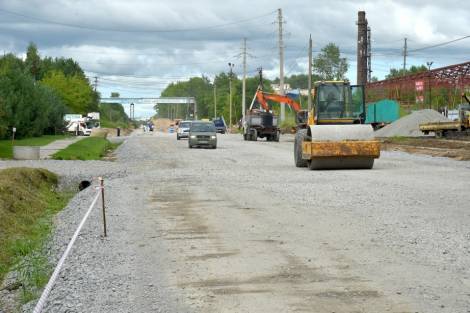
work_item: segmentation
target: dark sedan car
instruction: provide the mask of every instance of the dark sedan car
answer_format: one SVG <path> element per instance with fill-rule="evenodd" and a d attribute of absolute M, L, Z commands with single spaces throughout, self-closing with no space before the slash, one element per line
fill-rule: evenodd
<path fill-rule="evenodd" d="M 197 122 L 192 122 L 190 127 L 188 144 L 189 148 L 192 148 L 198 146 L 210 147 L 216 150 L 217 143 L 216 129 L 213 122 L 195 121 Z"/>

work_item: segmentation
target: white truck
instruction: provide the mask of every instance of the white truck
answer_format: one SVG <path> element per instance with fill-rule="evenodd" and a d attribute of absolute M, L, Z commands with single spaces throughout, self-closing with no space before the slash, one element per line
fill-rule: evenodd
<path fill-rule="evenodd" d="M 100 112 L 93 112 L 89 113 L 84 117 L 80 114 L 67 114 L 63 117 L 66 124 L 65 128 L 67 132 L 79 136 L 90 136 L 93 128 L 100 128 Z"/>
<path fill-rule="evenodd" d="M 85 118 L 80 118 L 82 119 L 77 119 L 69 121 L 66 126 L 66 131 L 72 134 L 79 136 L 87 136 L 91 135 L 92 129 L 93 128 L 89 128 L 85 120 Z"/>

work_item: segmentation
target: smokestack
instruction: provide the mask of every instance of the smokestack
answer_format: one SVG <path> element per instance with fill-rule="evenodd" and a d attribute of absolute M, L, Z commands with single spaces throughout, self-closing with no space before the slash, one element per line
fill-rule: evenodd
<path fill-rule="evenodd" d="M 365 11 L 358 11 L 358 19 L 357 23 L 358 29 L 357 55 L 357 85 L 365 85 L 367 82 L 368 69 L 367 68 L 367 46 L 368 48 L 367 35 L 368 24 L 365 15 Z"/>

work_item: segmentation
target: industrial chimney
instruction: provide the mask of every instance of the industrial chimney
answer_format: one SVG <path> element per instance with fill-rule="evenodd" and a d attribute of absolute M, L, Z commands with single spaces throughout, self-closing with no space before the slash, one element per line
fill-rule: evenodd
<path fill-rule="evenodd" d="M 367 83 L 368 71 L 367 65 L 368 59 L 367 54 L 368 56 L 367 46 L 368 48 L 367 35 L 368 24 L 365 16 L 365 11 L 358 11 L 358 19 L 357 23 L 358 29 L 357 55 L 357 85 L 364 85 Z"/>

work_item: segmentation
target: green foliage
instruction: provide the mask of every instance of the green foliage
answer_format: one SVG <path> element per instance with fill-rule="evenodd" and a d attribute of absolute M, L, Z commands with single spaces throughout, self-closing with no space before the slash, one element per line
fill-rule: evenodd
<path fill-rule="evenodd" d="M 214 82 L 210 82 L 207 77 L 201 77 L 193 77 L 188 81 L 173 83 L 168 86 L 161 94 L 162 97 L 195 97 L 197 104 L 199 118 L 214 118 Z M 215 78 L 215 90 L 217 102 L 217 116 L 223 116 L 227 123 L 229 123 L 230 109 L 230 105 L 229 75 L 226 73 L 220 73 Z M 232 123 L 234 124 L 241 118 L 242 112 L 241 104 L 242 102 L 242 81 L 234 75 L 232 78 Z M 157 117 L 166 118 L 181 118 L 185 119 L 189 118 L 188 105 L 159 105 Z M 248 108 L 257 89 L 259 82 L 258 76 L 246 78 L 246 106 Z M 269 80 L 264 79 L 264 90 L 268 91 L 272 91 Z"/>
<path fill-rule="evenodd" d="M 41 67 L 41 60 L 38 51 L 37 47 L 34 43 L 30 43 L 27 49 L 25 64 L 27 70 L 35 80 L 39 80 Z"/>
<path fill-rule="evenodd" d="M 56 153 L 53 156 L 54 159 L 63 160 L 99 160 L 109 152 L 117 147 L 117 145 L 110 143 L 107 139 L 99 137 L 89 137 L 79 141 Z"/>
<path fill-rule="evenodd" d="M 339 47 L 333 43 L 330 43 L 321 49 L 321 51 L 318 56 L 314 58 L 313 63 L 313 71 L 318 74 L 321 80 L 343 80 L 348 69 L 348 63 L 346 58 L 341 58 Z"/>
<path fill-rule="evenodd" d="M 399 77 L 406 75 L 416 74 L 422 72 L 428 71 L 428 68 L 424 65 L 416 66 L 414 65 L 409 68 L 405 70 L 403 68 L 399 69 L 391 68 L 389 74 L 387 74 L 385 78 L 387 79 Z"/>
<path fill-rule="evenodd" d="M 29 73 L 24 72 L 17 62 L 12 62 L 12 58 L 8 57 L 5 59 L 0 59 L 0 70 L 3 74 L 0 77 L 0 138 L 7 138 L 11 136 L 12 127 L 16 127 L 17 131 L 16 136 L 19 138 L 24 137 L 39 136 L 45 133 L 53 133 L 62 127 L 62 117 L 66 109 L 60 98 L 48 87 L 36 84 L 34 80 Z"/>
<path fill-rule="evenodd" d="M 43 135 L 45 136 L 15 140 L 14 143 L 15 146 L 43 146 L 48 144 L 54 141 L 67 138 L 70 135 Z M 12 146 L 12 141 L 9 139 L 5 140 L 0 140 L 0 158 L 12 159 L 13 155 Z"/>
<path fill-rule="evenodd" d="M 46 57 L 42 60 L 41 65 L 40 78 L 37 80 L 41 80 L 48 73 L 54 71 L 59 71 L 63 73 L 66 77 L 73 76 L 77 76 L 86 79 L 85 74 L 77 62 L 72 59 L 68 58 L 69 59 L 63 58 L 56 58 Z"/>
<path fill-rule="evenodd" d="M 284 83 L 289 84 L 292 89 L 307 89 L 308 87 L 308 75 L 306 74 L 294 74 L 292 75 L 284 78 Z M 323 79 L 318 75 L 313 73 L 312 78 L 312 83 L 316 81 L 319 81 Z M 279 83 L 279 78 L 277 78 L 272 82 L 276 83 Z"/>
<path fill-rule="evenodd" d="M 124 107 L 119 103 L 101 103 L 99 107 L 100 116 L 101 120 L 101 127 L 110 128 L 118 128 L 116 127 L 125 128 L 129 128 L 130 119 L 125 112 Z"/>
<path fill-rule="evenodd" d="M 16 136 L 20 138 L 24 137 L 39 136 L 46 134 L 54 134 L 64 127 L 62 118 L 65 113 L 85 113 L 96 111 L 99 98 L 99 94 L 93 90 L 79 65 L 71 59 L 57 58 L 41 58 L 35 45 L 32 43 L 28 46 L 25 61 L 24 61 L 10 53 L 0 57 L 0 138 L 10 138 L 13 126 L 17 128 Z"/>
<path fill-rule="evenodd" d="M 46 283 L 51 270 L 44 249 L 44 244 L 52 228 L 52 218 L 54 214 L 64 207 L 70 197 L 69 193 L 60 193 L 56 192 L 57 180 L 56 175 L 44 169 L 12 168 L 0 171 L 0 248 L 0 282 L 8 271 L 15 269 L 18 273 L 18 279 L 21 284 L 23 293 L 23 303 L 38 296 L 39 289 Z"/>
<path fill-rule="evenodd" d="M 119 92 L 111 92 L 111 93 L 110 97 L 113 98 L 119 98 L 120 96 Z"/>
<path fill-rule="evenodd" d="M 47 73 L 40 83 L 51 88 L 56 91 L 69 110 L 69 113 L 76 113 L 85 114 L 89 112 L 96 111 L 97 107 L 93 100 L 93 90 L 88 81 L 79 75 L 66 76 L 63 72 L 55 70 Z"/>

